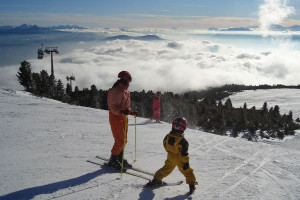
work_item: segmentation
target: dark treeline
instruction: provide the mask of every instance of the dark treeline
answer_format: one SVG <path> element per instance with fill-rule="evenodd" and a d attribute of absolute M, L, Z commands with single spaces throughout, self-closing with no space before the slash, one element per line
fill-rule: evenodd
<path fill-rule="evenodd" d="M 268 85 L 251 86 L 237 85 L 227 85 L 217 88 L 211 88 L 203 91 L 195 92 L 187 92 L 183 94 L 175 94 L 171 92 L 164 92 L 161 96 L 161 120 L 167 122 L 171 122 L 175 117 L 182 116 L 188 120 L 188 124 L 190 128 L 198 128 L 215 134 L 224 135 L 231 134 L 231 136 L 236 137 L 240 134 L 250 140 L 260 137 L 265 138 L 284 138 L 285 135 L 293 135 L 296 129 L 300 128 L 298 124 L 293 120 L 293 113 L 281 115 L 279 106 L 268 108 L 266 101 L 261 108 L 248 108 L 245 102 L 243 108 L 234 108 L 229 97 L 224 104 L 221 100 L 229 96 L 233 93 L 245 90 L 285 88 L 296 88 L 300 89 L 300 86 Z M 50 98 L 74 105 L 89 107 L 100 109 L 108 110 L 107 99 L 108 90 L 102 90 L 93 85 L 80 91 L 77 86 L 73 90 L 68 83 L 65 90 L 61 80 L 57 80 L 53 77 L 48 75 L 47 71 L 43 70 L 39 73 L 32 73 L 30 63 L 23 61 L 19 69 L 17 76 L 21 85 L 24 86 L 25 90 L 36 95 Z M 152 101 L 155 95 L 153 91 L 144 92 L 144 90 L 140 92 L 135 91 L 131 93 L 131 107 L 138 112 L 141 117 L 149 118 L 152 114 Z"/>

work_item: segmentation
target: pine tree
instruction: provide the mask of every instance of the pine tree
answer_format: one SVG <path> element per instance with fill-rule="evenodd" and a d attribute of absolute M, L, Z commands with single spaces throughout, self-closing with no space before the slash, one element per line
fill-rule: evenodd
<path fill-rule="evenodd" d="M 99 97 L 97 87 L 94 85 L 91 86 L 90 95 L 90 106 L 93 108 L 97 108 L 101 107 L 99 105 L 98 99 Z"/>
<path fill-rule="evenodd" d="M 228 98 L 225 103 L 225 107 L 228 109 L 231 109 L 232 107 L 232 103 L 230 98 Z"/>
<path fill-rule="evenodd" d="M 287 115 L 288 122 L 293 122 L 293 113 L 294 112 L 290 111 L 288 117 Z"/>
<path fill-rule="evenodd" d="M 268 112 L 267 103 L 268 102 L 264 102 L 262 109 L 263 112 L 266 113 Z"/>
<path fill-rule="evenodd" d="M 57 99 L 61 101 L 62 99 L 63 101 L 64 91 L 64 86 L 61 81 L 60 78 L 57 83 L 57 89 L 56 87 L 57 91 L 57 94 L 56 95 Z"/>
<path fill-rule="evenodd" d="M 52 84 L 52 82 L 50 80 L 50 76 L 49 76 L 47 71 L 46 70 L 42 70 L 40 73 L 41 87 L 40 94 L 43 96 L 49 96 L 51 90 Z"/>
<path fill-rule="evenodd" d="M 67 82 L 66 93 L 67 95 L 71 96 L 72 90 L 71 85 L 68 83 Z"/>
<path fill-rule="evenodd" d="M 40 95 L 41 91 L 41 78 L 39 73 L 32 73 L 33 86 L 32 87 L 32 92 L 37 95 Z"/>
<path fill-rule="evenodd" d="M 31 64 L 29 62 L 25 61 L 23 61 L 20 66 L 19 69 L 19 71 L 16 76 L 18 77 L 19 82 L 25 89 L 27 91 L 31 92 L 32 90 L 32 85 L 31 68 Z"/>
<path fill-rule="evenodd" d="M 80 101 L 79 103 L 80 99 L 80 94 L 78 86 L 75 86 L 74 91 L 73 100 L 71 101 L 74 101 L 76 105 L 80 105 Z"/>
<path fill-rule="evenodd" d="M 278 105 L 275 105 L 274 110 L 275 115 L 278 115 L 276 116 L 280 115 L 280 109 Z"/>

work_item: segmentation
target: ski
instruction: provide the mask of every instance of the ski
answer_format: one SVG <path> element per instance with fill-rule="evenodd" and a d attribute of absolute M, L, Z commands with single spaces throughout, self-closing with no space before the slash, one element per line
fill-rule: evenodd
<path fill-rule="evenodd" d="M 123 173 L 138 177 L 143 179 L 151 181 L 152 179 L 147 177 L 140 174 L 135 173 L 133 172 L 127 171 L 129 170 L 124 170 Z M 116 169 L 109 166 L 105 163 L 101 163 L 95 162 L 91 160 L 87 160 L 87 162 L 97 165 L 101 166 L 105 166 L 115 170 L 118 171 L 120 171 Z"/>
<path fill-rule="evenodd" d="M 142 187 L 153 188 L 157 188 L 165 186 L 173 186 L 180 185 L 184 182 L 183 181 L 180 181 L 171 183 L 164 182 L 160 185 L 158 186 L 148 187 L 144 185 L 142 185 Z M 133 172 L 127 171 L 129 170 L 132 168 L 128 169 L 124 171 L 123 172 L 123 173 L 137 177 L 150 181 L 152 181 L 152 179 L 145 176 L 141 174 L 138 174 Z M 97 165 L 102 166 L 104 166 L 114 170 L 118 171 L 120 171 L 116 169 L 109 166 L 105 163 L 99 163 L 91 160 L 87 160 L 87 162 Z"/>
<path fill-rule="evenodd" d="M 149 172 L 141 169 L 140 168 L 132 167 L 131 168 L 127 168 L 138 172 L 139 172 L 152 176 L 154 176 L 154 173 Z M 109 160 L 109 159 L 102 157 L 98 155 L 95 157 L 97 158 L 108 162 Z"/>
<path fill-rule="evenodd" d="M 145 188 L 154 188 L 152 189 L 161 187 L 166 186 L 175 186 L 180 185 L 184 182 L 183 181 L 179 181 L 170 183 L 166 182 L 163 181 L 162 184 L 154 186 L 148 186 L 144 185 Z"/>

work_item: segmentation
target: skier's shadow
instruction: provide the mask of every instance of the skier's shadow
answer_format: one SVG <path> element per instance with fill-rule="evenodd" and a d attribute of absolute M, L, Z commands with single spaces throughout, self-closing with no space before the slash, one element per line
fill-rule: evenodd
<path fill-rule="evenodd" d="M 143 189 L 139 196 L 139 200 L 153 200 L 155 195 L 152 188 L 143 188 Z M 179 195 L 174 197 L 168 198 L 163 199 L 166 200 L 182 200 L 186 199 L 191 200 L 192 198 L 193 197 L 189 196 L 189 193 L 185 193 L 187 194 Z"/>
<path fill-rule="evenodd" d="M 180 195 L 174 197 L 168 198 L 163 199 L 166 200 L 183 200 L 187 199 L 188 200 L 192 200 L 192 196 L 188 195 L 190 194 L 188 193 Z"/>
<path fill-rule="evenodd" d="M 45 185 L 25 189 L 7 194 L 3 196 L 0 196 L 0 200 L 10 200 L 8 199 L 15 200 L 26 200 L 33 199 L 35 196 L 43 194 L 50 194 L 63 189 L 76 186 L 87 183 L 88 182 L 96 177 L 106 173 L 114 173 L 104 168 L 102 168 L 98 170 L 78 177 L 66 180 Z"/>
<path fill-rule="evenodd" d="M 143 188 L 143 189 L 139 196 L 139 200 L 153 200 L 155 195 L 153 191 L 153 189 L 149 188 Z"/>

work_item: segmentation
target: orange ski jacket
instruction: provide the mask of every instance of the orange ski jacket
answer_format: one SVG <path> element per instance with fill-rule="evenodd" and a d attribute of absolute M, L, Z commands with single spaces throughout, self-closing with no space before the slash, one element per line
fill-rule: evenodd
<path fill-rule="evenodd" d="M 122 87 L 121 84 L 118 84 L 117 86 L 111 89 L 108 93 L 107 100 L 109 108 L 109 109 L 113 114 L 117 115 L 121 115 L 121 110 L 129 109 L 130 111 L 130 92 Z"/>

